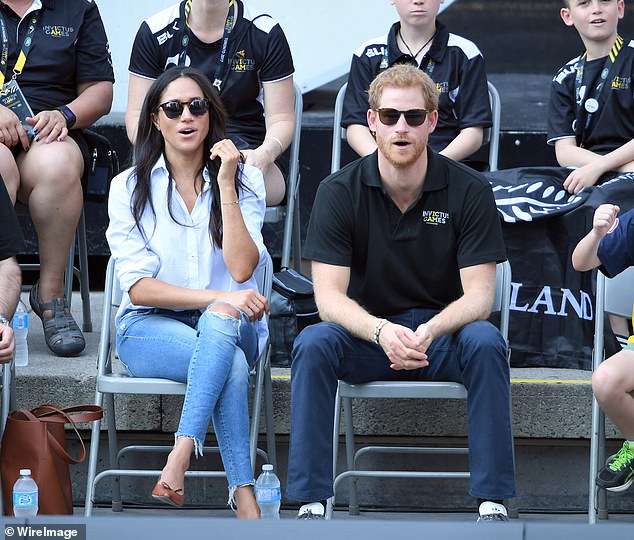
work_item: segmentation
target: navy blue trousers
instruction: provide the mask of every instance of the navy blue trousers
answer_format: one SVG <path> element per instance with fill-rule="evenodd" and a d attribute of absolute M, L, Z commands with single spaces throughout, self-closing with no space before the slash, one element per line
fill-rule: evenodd
<path fill-rule="evenodd" d="M 371 342 L 354 337 L 342 327 L 333 323 L 324 322 L 305 328 L 295 340 L 291 373 L 291 431 L 286 495 L 288 499 L 303 502 L 320 501 L 332 497 L 332 434 L 334 419 L 334 403 L 338 380 L 356 384 L 376 380 L 442 380 L 463 383 L 468 390 L 467 415 L 471 480 L 470 495 L 484 499 L 502 499 L 515 497 L 515 486 L 509 404 L 510 394 L 509 370 L 504 340 L 497 328 L 487 321 L 477 321 L 467 325 L 452 335 L 437 338 L 427 351 L 429 364 L 426 368 L 409 371 L 394 371 L 382 348 Z M 435 310 L 413 309 L 389 318 L 392 322 L 414 329 L 434 315 Z"/>

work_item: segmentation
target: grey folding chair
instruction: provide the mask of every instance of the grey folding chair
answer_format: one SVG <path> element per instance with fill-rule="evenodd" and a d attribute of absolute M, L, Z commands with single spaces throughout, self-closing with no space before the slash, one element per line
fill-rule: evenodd
<path fill-rule="evenodd" d="M 281 266 L 285 268 L 289 267 L 290 262 L 291 248 L 293 253 L 293 266 L 297 271 L 301 271 L 301 239 L 299 193 L 300 178 L 299 167 L 299 155 L 303 106 L 303 96 L 298 86 L 294 84 L 295 130 L 289 150 L 289 162 L 286 197 L 285 202 L 279 205 L 266 208 L 265 223 L 276 223 L 284 220 L 284 228 L 281 258 Z"/>
<path fill-rule="evenodd" d="M 488 82 L 488 92 L 490 104 L 492 112 L 492 127 L 484 129 L 483 138 L 483 146 L 488 144 L 488 154 L 489 170 L 494 171 L 498 170 L 499 142 L 500 136 L 501 108 L 501 103 L 499 93 L 493 84 Z M 333 137 L 331 157 L 331 173 L 335 172 L 341 168 L 341 151 L 342 141 L 346 140 L 346 129 L 342 128 L 340 124 L 343 110 L 343 105 L 347 84 L 346 82 L 340 89 L 337 94 L 335 102 L 333 129 Z"/>
<path fill-rule="evenodd" d="M 77 277 L 79 281 L 82 304 L 82 313 L 83 319 L 82 330 L 85 332 L 93 332 L 93 327 L 91 314 L 89 288 L 88 257 L 87 236 L 84 209 L 82 209 L 74 239 L 71 245 L 65 271 L 65 296 L 70 306 L 72 300 L 73 278 Z M 39 271 L 40 267 L 40 263 L 21 263 L 20 268 L 24 271 Z M 78 247 L 78 257 L 79 261 L 78 266 L 75 266 L 75 243 Z M 20 213 L 24 213 L 25 205 L 19 204 L 15 207 Z"/>
<path fill-rule="evenodd" d="M 467 391 L 464 385 L 456 382 L 434 381 L 376 381 L 360 384 L 350 384 L 343 381 L 339 381 L 335 402 L 335 413 L 333 435 L 333 497 L 328 500 L 326 514 L 331 519 L 339 484 L 346 479 L 352 479 L 349 494 L 349 514 L 359 515 L 359 508 L 356 482 L 358 478 L 469 478 L 469 471 L 447 471 L 361 470 L 357 468 L 357 461 L 363 456 L 371 453 L 424 454 L 468 454 L 468 448 L 448 448 L 412 446 L 365 446 L 355 450 L 352 404 L 352 398 L 437 399 L 467 399 Z M 505 261 L 496 266 L 496 286 L 492 312 L 500 311 L 500 330 L 507 344 L 507 359 L 508 355 L 508 337 L 511 283 L 511 270 L 509 262 Z M 347 470 L 337 475 L 337 460 L 339 436 L 340 414 L 342 404 L 344 415 Z"/>
<path fill-rule="evenodd" d="M 90 517 L 93 509 L 96 485 L 104 478 L 114 477 L 112 511 L 122 511 L 123 505 L 121 498 L 119 481 L 121 477 L 158 477 L 162 471 L 143 469 L 124 469 L 120 467 L 121 457 L 132 452 L 168 452 L 173 446 L 131 445 L 119 449 L 115 419 L 114 394 L 185 395 L 186 384 L 166 379 L 131 377 L 112 371 L 112 359 L 116 353 L 113 316 L 121 301 L 122 294 L 114 269 L 114 260 L 110 259 L 107 267 L 104 293 L 103 314 L 98 357 L 98 371 L 95 404 L 103 405 L 107 423 L 109 454 L 109 468 L 96 474 L 98 457 L 101 421 L 92 422 L 92 428 L 86 490 L 85 515 Z M 251 466 L 255 470 L 256 454 L 276 466 L 275 443 L 271 374 L 269 361 L 270 349 L 269 343 L 261 353 L 252 377 L 253 398 L 252 403 L 250 436 Z M 266 297 L 270 298 L 272 286 L 273 265 L 269 256 L 266 266 L 258 271 L 258 287 Z M 263 398 L 265 402 L 267 453 L 257 448 L 260 417 Z M 187 471 L 185 477 L 226 477 L 224 470 L 218 471 Z M 218 451 L 217 447 L 205 447 L 205 451 Z"/>
<path fill-rule="evenodd" d="M 632 314 L 632 306 L 634 302 L 634 267 L 630 267 L 613 278 L 607 278 L 601 271 L 597 272 L 597 282 L 595 306 L 595 324 L 593 350 L 593 372 L 605 358 L 604 339 L 604 329 L 605 315 L 610 314 L 630 318 Z M 596 478 L 599 468 L 605 463 L 605 417 L 594 395 L 592 401 L 592 419 L 590 453 L 589 482 L 589 498 L 588 513 L 589 523 L 596 523 L 597 518 L 602 519 L 607 519 L 608 515 L 606 490 L 598 488 L 596 484 Z"/>

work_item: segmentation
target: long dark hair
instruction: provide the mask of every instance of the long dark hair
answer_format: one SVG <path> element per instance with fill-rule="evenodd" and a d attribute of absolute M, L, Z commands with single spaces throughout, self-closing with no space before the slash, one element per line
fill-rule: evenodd
<path fill-rule="evenodd" d="M 190 78 L 199 86 L 205 98 L 209 100 L 209 130 L 204 142 L 203 154 L 204 158 L 202 168 L 207 168 L 210 176 L 210 187 L 212 192 L 210 213 L 209 230 L 214 246 L 222 248 L 222 219 L 219 188 L 217 178 L 221 163 L 219 159 L 211 160 L 209 156 L 212 145 L 226 137 L 227 112 L 216 91 L 206 75 L 195 69 L 187 67 L 173 67 L 162 73 L 151 86 L 144 100 L 140 115 L 134 151 L 134 177 L 136 181 L 131 202 L 132 211 L 138 230 L 145 236 L 140 224 L 144 212 L 149 203 L 150 210 L 155 215 L 151 194 L 151 171 L 164 149 L 164 138 L 153 122 L 161 102 L 161 97 L 169 84 L 181 77 Z M 235 182 L 235 187 L 238 194 L 244 188 L 241 178 L 241 167 L 237 168 Z M 173 187 L 172 182 L 168 182 L 168 209 L 173 219 L 171 204 Z M 171 177 L 170 165 L 166 158 L 166 164 Z"/>

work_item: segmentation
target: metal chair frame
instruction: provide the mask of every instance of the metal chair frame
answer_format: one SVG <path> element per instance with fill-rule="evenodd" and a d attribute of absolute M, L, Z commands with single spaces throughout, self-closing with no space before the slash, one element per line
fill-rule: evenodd
<path fill-rule="evenodd" d="M 103 314 L 98 359 L 98 371 L 95 400 L 96 405 L 103 405 L 107 423 L 109 454 L 109 468 L 96 474 L 98 457 L 101 421 L 93 421 L 88 468 L 85 507 L 85 515 L 90 516 L 93 510 L 95 489 L 100 480 L 109 477 L 114 477 L 112 509 L 121 512 L 123 508 L 120 490 L 120 477 L 159 477 L 161 470 L 125 469 L 120 467 L 120 460 L 123 455 L 133 452 L 168 452 L 172 446 L 132 445 L 119 449 L 115 420 L 114 394 L 185 395 L 186 384 L 166 379 L 129 377 L 112 371 L 112 360 L 116 352 L 113 318 L 114 312 L 120 303 L 122 294 L 114 269 L 114 260 L 110 259 L 107 266 L 104 294 Z M 252 376 L 253 399 L 250 434 L 251 466 L 255 469 L 256 454 L 276 466 L 276 462 L 271 373 L 269 360 L 270 348 L 268 343 L 258 361 Z M 273 266 L 269 256 L 266 268 L 259 270 L 258 281 L 259 287 L 265 296 L 271 297 Z M 257 448 L 260 417 L 263 399 L 265 408 L 267 447 L 267 453 Z M 223 471 L 187 471 L 185 477 L 219 478 L 227 476 Z M 205 447 L 205 451 L 217 451 L 218 447 Z"/>
<path fill-rule="evenodd" d="M 634 267 L 630 267 L 613 278 L 608 278 L 601 272 L 597 271 L 597 281 L 595 305 L 595 322 L 592 363 L 594 372 L 605 358 L 604 337 L 605 314 L 610 314 L 630 319 L 632 312 L 632 306 L 634 302 Z M 596 523 L 596 519 L 608 519 L 607 492 L 596 485 L 596 477 L 600 467 L 605 461 L 605 416 L 593 394 L 592 401 L 592 415 L 590 449 L 588 520 L 592 524 Z"/>
<path fill-rule="evenodd" d="M 299 155 L 303 106 L 303 98 L 302 93 L 298 86 L 294 85 L 295 130 L 289 150 L 289 164 L 285 204 L 270 207 L 266 207 L 265 223 L 275 223 L 284 220 L 284 228 L 281 258 L 281 266 L 286 269 L 290 264 L 291 248 L 293 253 L 293 266 L 297 271 L 301 271 L 301 237 L 299 191 L 300 182 L 299 161 Z"/>
<path fill-rule="evenodd" d="M 358 478 L 470 478 L 470 471 L 445 471 L 361 470 L 356 467 L 359 458 L 370 453 L 429 454 L 468 454 L 468 448 L 425 447 L 403 446 L 365 446 L 355 451 L 352 405 L 352 398 L 439 399 L 467 399 L 467 390 L 461 383 L 446 381 L 376 381 L 360 384 L 350 384 L 339 380 L 335 401 L 335 413 L 333 433 L 333 496 L 328 501 L 326 512 L 328 518 L 332 517 L 338 485 L 347 478 L 352 479 L 349 497 L 349 514 L 359 515 L 359 507 L 356 482 Z M 500 311 L 500 330 L 507 344 L 507 359 L 511 358 L 508 343 L 511 285 L 511 270 L 509 262 L 505 261 L 496 266 L 496 286 L 492 312 Z M 337 475 L 337 462 L 341 408 L 343 404 L 346 452 L 346 470 Z M 512 508 L 511 515 L 516 514 L 516 509 Z"/>

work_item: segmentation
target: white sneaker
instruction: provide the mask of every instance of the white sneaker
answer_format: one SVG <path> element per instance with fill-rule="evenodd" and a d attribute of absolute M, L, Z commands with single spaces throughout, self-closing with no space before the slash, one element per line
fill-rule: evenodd
<path fill-rule="evenodd" d="M 325 512 L 324 507 L 321 503 L 317 502 L 306 504 L 300 507 L 297 518 L 295 519 L 302 520 L 325 520 Z"/>
<path fill-rule="evenodd" d="M 479 513 L 478 522 L 507 522 L 508 518 L 507 511 L 504 505 L 499 504 L 489 501 L 484 501 L 479 507 Z"/>

